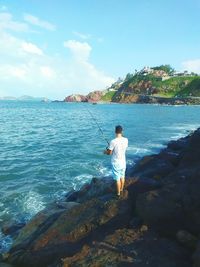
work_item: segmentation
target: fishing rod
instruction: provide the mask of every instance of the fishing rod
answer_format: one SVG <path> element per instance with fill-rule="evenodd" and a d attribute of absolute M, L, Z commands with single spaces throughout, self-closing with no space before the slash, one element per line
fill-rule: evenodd
<path fill-rule="evenodd" d="M 99 130 L 100 131 L 103 138 L 107 143 L 109 147 L 109 142 L 104 133 L 96 119 L 87 107 L 85 107 L 85 108 L 90 115 L 93 120 L 97 126 Z"/>

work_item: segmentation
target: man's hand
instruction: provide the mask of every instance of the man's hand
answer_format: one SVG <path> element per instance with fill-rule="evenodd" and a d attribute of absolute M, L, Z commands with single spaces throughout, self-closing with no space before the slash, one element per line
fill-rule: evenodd
<path fill-rule="evenodd" d="M 105 149 L 103 153 L 107 155 L 111 155 L 112 154 L 112 150 L 106 149 L 106 151 Z"/>

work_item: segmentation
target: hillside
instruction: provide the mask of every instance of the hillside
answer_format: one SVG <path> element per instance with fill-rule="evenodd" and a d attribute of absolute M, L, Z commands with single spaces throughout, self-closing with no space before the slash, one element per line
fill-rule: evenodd
<path fill-rule="evenodd" d="M 144 76 L 136 75 L 127 81 L 125 81 L 112 97 L 111 101 L 116 102 L 135 102 L 134 100 L 137 95 L 148 95 L 153 96 L 170 98 L 179 97 L 200 97 L 200 76 L 180 77 L 171 77 L 168 79 L 163 81 L 156 78 L 151 75 Z"/>
<path fill-rule="evenodd" d="M 124 79 L 119 78 L 112 86 L 105 90 L 101 91 L 95 91 L 90 93 L 86 96 L 74 95 L 66 97 L 64 101 L 69 102 L 109 102 L 132 103 L 145 103 L 190 104 L 200 104 L 200 99 L 198 99 L 200 96 L 200 76 L 194 73 L 188 73 L 188 71 L 180 72 L 175 71 L 170 65 L 162 65 L 155 67 L 145 67 L 139 71 L 135 71 L 135 74 L 128 73 Z M 175 98 L 178 101 L 174 101 Z"/>

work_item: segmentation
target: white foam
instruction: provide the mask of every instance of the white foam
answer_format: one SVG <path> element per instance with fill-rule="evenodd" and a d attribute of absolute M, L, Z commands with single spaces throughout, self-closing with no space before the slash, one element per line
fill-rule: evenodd
<path fill-rule="evenodd" d="M 107 176 L 111 175 L 112 171 L 110 170 L 112 169 L 104 166 L 98 166 L 97 169 L 100 175 Z"/>
<path fill-rule="evenodd" d="M 45 205 L 42 199 L 42 196 L 36 192 L 32 191 L 28 191 L 30 192 L 26 195 L 25 196 L 23 200 L 23 212 L 24 212 L 30 215 L 30 217 L 31 217 L 40 211 L 45 208 Z"/>
<path fill-rule="evenodd" d="M 152 151 L 148 148 L 145 148 L 133 146 L 129 146 L 127 149 L 127 151 L 130 151 L 134 153 L 135 154 L 146 154 Z"/>
<path fill-rule="evenodd" d="M 77 176 L 76 175 L 73 179 L 73 183 L 72 181 L 73 187 L 73 189 L 76 190 L 80 189 L 81 186 L 87 182 L 89 182 L 93 177 L 93 175 L 86 174 L 82 174 Z"/>
<path fill-rule="evenodd" d="M 188 130 L 192 131 L 198 128 L 199 126 L 199 124 L 176 124 L 174 125 L 162 127 L 165 129 L 179 131 L 190 131 Z"/>

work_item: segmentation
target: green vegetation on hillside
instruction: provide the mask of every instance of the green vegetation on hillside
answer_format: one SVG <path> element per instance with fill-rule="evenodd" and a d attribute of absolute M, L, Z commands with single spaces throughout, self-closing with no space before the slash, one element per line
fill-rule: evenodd
<path fill-rule="evenodd" d="M 168 64 L 166 65 L 162 65 L 151 68 L 154 70 L 161 70 L 165 71 L 168 75 L 172 75 L 170 74 L 174 73 L 175 70 L 169 65 Z"/>
<path fill-rule="evenodd" d="M 114 95 L 116 92 L 114 91 L 111 91 L 107 92 L 103 97 L 102 95 L 101 101 L 105 101 L 109 102 L 113 100 L 112 99 Z"/>
<path fill-rule="evenodd" d="M 104 101 L 132 101 L 133 98 L 140 95 L 144 95 L 166 97 L 170 98 L 177 97 L 200 97 L 200 76 L 194 73 L 188 74 L 187 70 L 183 74 L 181 73 L 176 74 L 174 69 L 169 65 L 162 65 L 157 67 L 149 68 L 147 67 L 138 72 L 134 74 L 128 73 L 123 81 L 119 83 L 114 83 L 111 88 L 116 90 L 114 91 L 109 91 L 103 96 L 101 100 Z M 178 75 L 180 76 L 175 76 L 175 74 Z"/>

